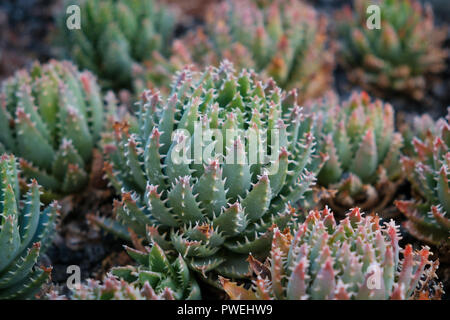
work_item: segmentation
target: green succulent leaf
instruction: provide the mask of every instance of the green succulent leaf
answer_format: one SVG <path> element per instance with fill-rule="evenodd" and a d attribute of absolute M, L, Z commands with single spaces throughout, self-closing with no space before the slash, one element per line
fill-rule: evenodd
<path fill-rule="evenodd" d="M 18 174 L 15 156 L 4 154 L 0 159 L 0 288 L 0 298 L 5 299 L 24 299 L 33 298 L 35 293 L 39 290 L 41 285 L 48 280 L 51 269 L 37 269 L 36 264 L 40 256 L 50 244 L 55 228 L 58 208 L 57 204 L 53 204 L 41 211 L 40 191 L 37 183 L 34 179 L 28 187 L 28 191 L 23 200 L 20 195 L 18 183 Z"/>

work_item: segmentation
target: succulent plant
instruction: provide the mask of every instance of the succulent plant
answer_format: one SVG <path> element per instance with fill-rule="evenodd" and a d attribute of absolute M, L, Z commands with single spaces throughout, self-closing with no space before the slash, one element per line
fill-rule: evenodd
<path fill-rule="evenodd" d="M 0 151 L 8 151 L 19 157 L 23 175 L 27 178 L 36 178 L 41 186 L 48 192 L 45 197 L 51 198 L 81 190 L 87 183 L 90 162 L 93 148 L 99 139 L 103 125 L 104 112 L 102 98 L 94 77 L 88 72 L 79 73 L 73 65 L 68 62 L 52 61 L 43 65 L 36 63 L 29 72 L 23 69 L 4 81 L 0 95 Z"/>
<path fill-rule="evenodd" d="M 41 212 L 40 193 L 38 183 L 34 179 L 29 186 L 29 190 L 23 199 L 20 193 L 16 160 L 12 155 L 3 154 L 0 159 L 0 299 L 25 299 L 33 297 L 50 276 L 51 268 L 41 267 L 35 267 L 38 259 L 48 246 L 55 227 L 58 205 L 53 203 Z"/>
<path fill-rule="evenodd" d="M 301 108 L 293 102 L 285 113 L 283 107 L 291 97 L 276 86 L 273 81 L 261 82 L 255 73 L 244 69 L 238 74 L 227 60 L 219 68 L 209 67 L 203 73 L 184 70 L 177 75 L 170 96 L 163 101 L 155 90 L 144 92 L 140 105 L 138 132 L 129 132 L 127 124 L 116 124 L 116 142 L 105 147 L 111 161 L 105 164 L 106 175 L 113 186 L 122 193 L 122 199 L 114 204 L 116 217 L 124 225 L 131 228 L 138 235 L 145 236 L 148 227 L 154 241 L 165 250 L 174 249 L 181 254 L 190 267 L 205 274 L 212 270 L 235 277 L 243 276 L 249 271 L 245 259 L 249 252 L 259 255 L 266 255 L 270 249 L 271 227 L 274 223 L 286 228 L 292 219 L 292 211 L 288 205 L 296 203 L 315 181 L 314 174 L 304 169 L 312 160 L 314 143 L 308 122 L 302 121 Z M 98 222 L 107 228 L 111 228 L 110 221 L 100 218 Z"/>
<path fill-rule="evenodd" d="M 402 153 L 406 155 L 410 156 L 414 154 L 414 148 L 413 141 L 415 137 L 423 141 L 425 140 L 428 132 L 431 132 L 432 134 L 436 134 L 435 120 L 428 114 L 426 113 L 419 116 L 415 116 L 410 124 L 404 117 L 400 117 L 399 121 L 399 131 L 403 137 L 404 145 L 402 149 Z"/>
<path fill-rule="evenodd" d="M 337 14 L 337 29 L 341 42 L 341 62 L 347 70 L 350 80 L 359 84 L 365 89 L 380 95 L 402 93 L 419 100 L 423 98 L 427 82 L 427 76 L 438 73 L 444 69 L 447 52 L 442 49 L 442 44 L 445 39 L 446 31 L 434 27 L 433 14 L 430 6 L 422 7 L 418 0 L 379 0 L 375 1 L 361 0 L 355 0 L 353 12 L 348 6 Z M 369 16 L 366 12 L 369 5 L 377 5 L 380 9 L 380 29 L 369 29 L 366 24 Z"/>
<path fill-rule="evenodd" d="M 172 54 L 169 60 L 159 59 L 148 71 L 150 82 L 160 83 L 164 79 L 187 64 L 194 64 L 199 69 L 209 65 L 218 66 L 223 59 L 231 60 L 238 68 L 252 68 L 266 77 L 272 77 L 280 87 L 287 90 L 298 87 L 300 91 L 298 96 L 301 100 L 316 97 L 329 87 L 332 80 L 333 58 L 333 50 L 327 46 L 326 21 L 311 7 L 301 1 L 289 0 L 277 0 L 260 9 L 253 0 L 234 0 L 221 2 L 211 6 L 206 15 L 206 25 L 187 35 L 183 38 L 174 42 L 172 49 Z"/>
<path fill-rule="evenodd" d="M 289 232 L 284 232 L 277 228 L 274 229 L 271 255 L 266 263 L 262 263 L 249 256 L 250 264 L 257 277 L 253 282 L 253 287 L 249 289 L 223 278 L 221 280 L 224 289 L 232 299 L 288 299 L 292 300 L 307 299 L 319 300 L 334 299 L 342 300 L 347 299 L 406 299 L 417 295 L 416 286 L 421 287 L 426 281 L 425 277 L 435 278 L 434 272 L 428 273 L 427 270 L 436 270 L 432 267 L 425 269 L 428 265 L 435 264 L 429 260 L 429 247 L 424 247 L 419 251 L 414 251 L 411 245 L 407 244 L 403 250 L 399 245 L 399 236 L 398 229 L 393 220 L 380 226 L 378 216 L 363 216 L 358 208 L 353 208 L 341 222 L 337 224 L 331 211 L 326 208 L 322 211 L 311 211 L 306 217 L 304 223 L 299 224 L 294 235 Z M 431 298 L 426 292 L 422 292 L 421 298 Z M 441 291 L 440 287 L 436 285 L 436 291 Z"/>
<path fill-rule="evenodd" d="M 80 300 L 189 300 L 198 300 L 201 298 L 200 289 L 195 279 L 191 273 L 188 267 L 180 255 L 175 259 L 171 260 L 157 244 L 154 244 L 151 249 L 145 248 L 145 251 L 140 251 L 127 247 L 125 247 L 129 255 L 137 262 L 137 266 L 130 266 L 112 268 L 105 278 L 103 283 L 90 279 L 84 284 L 79 287 L 74 289 L 71 299 Z M 57 299 L 58 295 L 53 295 L 52 299 Z"/>
<path fill-rule="evenodd" d="M 314 134 L 317 138 L 317 152 L 327 160 L 318 175 L 317 179 L 318 185 L 335 192 L 325 192 L 328 204 L 337 213 L 343 214 L 350 208 L 357 206 L 364 210 L 372 210 L 378 212 L 389 204 L 402 178 L 400 160 L 400 152 L 402 145 L 402 135 L 394 131 L 394 112 L 392 106 L 379 100 L 372 101 L 370 97 L 364 92 L 359 93 L 354 92 L 348 100 L 340 103 L 336 95 L 330 92 L 321 99 L 305 105 L 305 112 L 313 115 L 315 129 Z"/>
<path fill-rule="evenodd" d="M 70 298 L 55 291 L 50 292 L 47 298 L 50 300 L 126 300 L 164 300 L 165 298 L 173 300 L 173 297 L 161 296 L 157 296 L 152 290 L 148 283 L 145 284 L 142 289 L 138 288 L 135 284 L 131 284 L 110 274 L 107 274 L 102 282 L 92 279 L 87 279 L 86 282 L 77 287 Z"/>
<path fill-rule="evenodd" d="M 436 245 L 442 242 L 450 245 L 450 186 L 449 182 L 450 152 L 450 128 L 448 122 L 450 118 L 450 109 L 446 120 L 442 118 L 436 122 L 433 129 L 427 130 L 425 136 L 421 139 L 417 137 L 413 139 L 413 144 L 415 151 L 411 156 L 404 156 L 401 161 L 403 169 L 407 178 L 411 184 L 414 193 L 419 197 L 418 201 L 396 201 L 397 208 L 409 219 L 405 222 L 405 227 L 412 235 L 421 240 Z"/>
<path fill-rule="evenodd" d="M 135 65 L 151 62 L 154 51 L 165 55 L 168 50 L 175 27 L 175 14 L 167 7 L 152 0 L 141 1 L 137 0 L 83 0 L 79 1 L 81 21 L 81 28 L 72 30 L 65 26 L 68 16 L 65 11 L 61 11 L 59 19 L 62 33 L 58 37 L 68 56 L 72 58 L 80 67 L 88 69 L 95 73 L 102 82 L 103 86 L 115 89 L 131 87 L 133 69 Z M 66 7 L 74 1 L 68 1 Z"/>

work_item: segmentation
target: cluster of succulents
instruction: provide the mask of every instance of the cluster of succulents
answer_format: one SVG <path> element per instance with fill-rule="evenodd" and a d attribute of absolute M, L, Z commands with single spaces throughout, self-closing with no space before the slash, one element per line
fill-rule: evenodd
<path fill-rule="evenodd" d="M 423 99 L 426 88 L 428 75 L 437 73 L 445 69 L 445 59 L 448 53 L 441 47 L 446 35 L 446 31 L 435 26 L 431 6 L 424 7 L 416 0 L 380 0 L 376 1 L 360 0 L 354 0 L 354 11 L 347 7 L 337 15 L 338 25 L 337 29 L 341 42 L 341 62 L 347 70 L 350 80 L 359 84 L 364 88 L 382 96 L 391 93 L 402 93 L 418 100 Z M 377 5 L 380 10 L 380 27 L 373 29 L 368 27 L 368 18 L 367 9 L 370 5 Z"/>
<path fill-rule="evenodd" d="M 14 156 L 3 154 L 0 159 L 0 299 L 23 299 L 33 297 L 44 283 L 49 279 L 51 268 L 37 266 L 38 259 L 49 245 L 56 223 L 58 205 L 53 203 L 41 212 L 40 191 L 36 180 L 31 181 L 27 194 L 23 197 L 21 196 L 18 178 L 18 172 L 16 160 Z"/>
<path fill-rule="evenodd" d="M 151 82 L 160 81 L 187 64 L 193 64 L 199 69 L 209 65 L 218 66 L 222 60 L 227 59 L 233 62 L 237 68 L 253 68 L 262 75 L 266 77 L 272 77 L 281 88 L 288 90 L 294 88 L 298 88 L 301 101 L 316 97 L 327 89 L 332 81 L 333 57 L 333 50 L 327 45 L 326 28 L 326 21 L 310 6 L 300 1 L 290 0 L 277 0 L 260 8 L 253 0 L 224 1 L 210 7 L 206 14 L 205 25 L 179 39 L 174 42 L 171 55 L 169 60 L 159 59 L 149 70 L 149 77 Z M 143 88 L 141 83 L 138 87 Z"/>
<path fill-rule="evenodd" d="M 71 299 L 78 300 L 198 300 L 201 298 L 200 289 L 195 279 L 192 275 L 186 263 L 180 255 L 172 261 L 158 245 L 154 244 L 151 249 L 145 248 L 145 252 L 126 247 L 128 253 L 138 264 L 138 266 L 113 267 L 102 283 L 89 278 L 86 283 L 74 288 Z M 57 299 L 62 298 L 53 292 L 50 296 L 51 299 Z"/>
<path fill-rule="evenodd" d="M 203 72 L 191 72 L 187 69 L 179 73 L 170 97 L 162 100 L 158 92 L 148 91 L 144 93 L 140 104 L 138 132 L 129 132 L 127 123 L 117 124 L 115 141 L 106 147 L 110 160 L 105 167 L 106 174 L 112 185 L 122 194 L 121 201 L 115 201 L 115 214 L 118 220 L 139 235 L 150 232 L 154 241 L 166 250 L 174 249 L 182 255 L 190 267 L 203 273 L 213 270 L 221 274 L 237 277 L 245 276 L 248 271 L 245 259 L 249 252 L 262 255 L 266 254 L 270 246 L 273 223 L 283 228 L 288 227 L 292 219 L 292 210 L 288 207 L 298 202 L 314 182 L 314 175 L 305 169 L 311 161 L 311 155 L 314 151 L 314 142 L 307 122 L 303 123 L 301 109 L 295 102 L 287 112 L 283 112 L 283 100 L 287 95 L 271 81 L 263 82 L 253 73 L 244 69 L 238 73 L 234 71 L 233 65 L 226 61 L 217 68 L 210 67 Z M 99 218 L 101 224 L 108 227 L 111 222 Z M 121 234 L 124 227 L 112 229 Z M 258 156 L 251 160 L 250 154 Z"/>
<path fill-rule="evenodd" d="M 327 159 L 317 178 L 318 185 L 331 191 L 325 193 L 325 197 L 328 204 L 336 213 L 342 214 L 350 208 L 357 206 L 364 210 L 379 211 L 389 205 L 401 180 L 402 175 L 400 161 L 402 142 L 402 135 L 394 130 L 394 112 L 392 106 L 379 100 L 374 101 L 364 92 L 358 93 L 354 91 L 349 99 L 341 103 L 334 93 L 330 92 L 324 97 L 305 106 L 306 112 L 313 115 L 314 127 L 314 135 L 317 140 L 317 152 Z"/>
<path fill-rule="evenodd" d="M 45 199 L 51 199 L 62 195 L 79 191 L 87 184 L 92 151 L 97 142 L 100 138 L 104 121 L 104 108 L 101 94 L 94 76 L 88 72 L 79 72 L 74 65 L 68 62 L 51 61 L 43 65 L 38 63 L 34 64 L 30 71 L 21 70 L 3 82 L 0 94 L 0 152 L 11 152 L 20 158 L 22 174 L 27 178 L 35 178 L 46 191 Z"/>
<path fill-rule="evenodd" d="M 152 0 L 80 0 L 73 9 L 79 8 L 81 29 L 70 29 L 68 0 L 58 16 L 60 48 L 73 62 L 52 60 L 20 70 L 0 85 L 0 299 L 44 297 L 79 300 L 197 300 L 205 296 L 198 282 L 213 291 L 223 290 L 231 299 L 441 299 L 443 291 L 436 274 L 450 244 L 450 115 L 435 122 L 428 113 L 395 130 L 393 106 L 356 90 L 344 101 L 329 89 L 332 80 L 334 45 L 327 35 L 327 19 L 301 0 L 218 0 L 204 6 L 204 23 L 187 31 L 173 8 Z M 441 46 L 444 34 L 434 26 L 432 12 L 415 0 L 355 0 L 353 7 L 339 12 L 336 28 L 341 41 L 340 58 L 351 79 L 378 96 L 401 92 L 422 100 L 429 75 L 442 71 L 447 53 Z M 83 223 L 99 237 L 111 232 L 120 244 L 133 243 L 134 249 L 125 244 L 130 263 L 110 255 L 103 265 L 103 281 L 90 279 L 73 287 L 67 296 L 47 285 L 52 270 L 43 252 L 50 246 L 57 227 L 59 205 L 51 200 L 64 197 L 65 219 Z M 111 188 L 104 191 L 109 203 L 105 207 L 85 201 L 95 186 L 104 159 L 104 177 Z M 415 244 L 402 244 L 398 224 L 380 218 L 393 211 L 404 213 L 403 230 L 417 239 Z M 381 29 L 369 30 L 367 10 L 372 3 L 381 7 Z M 434 246 L 439 259 L 432 259 L 431 249 L 416 243 Z M 120 111 L 114 90 L 122 97 Z M 84 216 L 79 207 L 93 210 Z M 111 89 L 104 97 L 101 89 Z"/>
<path fill-rule="evenodd" d="M 152 0 L 141 1 L 137 0 L 80 0 L 80 29 L 69 29 L 66 25 L 68 17 L 65 11 L 61 12 L 59 29 L 61 33 L 59 37 L 67 56 L 72 58 L 81 68 L 89 69 L 97 75 L 104 86 L 117 89 L 131 87 L 133 70 L 137 65 L 147 63 L 153 59 L 153 53 L 157 52 L 166 55 L 170 46 L 175 27 L 175 13 L 169 8 Z M 73 4 L 69 0 L 68 4 Z"/>
<path fill-rule="evenodd" d="M 336 223 L 332 212 L 326 208 L 322 211 L 311 211 L 294 234 L 278 229 L 274 230 L 270 259 L 264 264 L 250 257 L 252 268 L 257 276 L 251 289 L 247 289 L 222 277 L 221 282 L 225 290 L 232 299 L 276 299 L 303 300 L 307 299 L 320 300 L 335 299 L 342 300 L 355 299 L 360 300 L 409 299 L 418 289 L 420 298 L 433 298 L 426 292 L 421 292 L 421 285 L 425 280 L 427 274 L 424 268 L 434 263 L 429 260 L 430 253 L 428 247 L 424 247 L 419 251 L 414 251 L 410 243 L 403 248 L 399 246 L 399 235 L 398 228 L 392 220 L 380 227 L 379 216 L 363 216 L 358 208 L 352 209 L 340 223 Z"/>
<path fill-rule="evenodd" d="M 405 222 L 405 226 L 409 233 L 422 240 L 428 243 L 435 244 L 445 243 L 450 244 L 450 187 L 449 178 L 450 174 L 449 170 L 450 166 L 450 127 L 448 122 L 450 119 L 450 109 L 446 120 L 442 118 L 435 123 L 432 129 L 427 129 L 422 138 L 417 137 L 412 140 L 414 152 L 411 156 L 404 156 L 402 159 L 402 166 L 407 178 L 410 182 L 414 191 L 419 197 L 419 201 L 396 201 L 397 208 L 409 219 Z"/>

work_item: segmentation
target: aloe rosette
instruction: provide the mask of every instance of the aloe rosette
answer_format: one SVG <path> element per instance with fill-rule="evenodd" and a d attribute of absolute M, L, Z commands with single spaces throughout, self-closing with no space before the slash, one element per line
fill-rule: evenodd
<path fill-rule="evenodd" d="M 408 218 L 404 225 L 409 232 L 417 238 L 428 243 L 436 245 L 442 243 L 450 245 L 450 221 L 449 217 L 450 207 L 450 186 L 449 182 L 450 152 L 450 138 L 449 115 L 446 119 L 442 118 L 436 122 L 432 128 L 425 131 L 422 138 L 416 137 L 411 141 L 415 151 L 410 155 L 402 157 L 402 166 L 408 180 L 411 184 L 414 193 L 418 199 L 407 201 L 396 201 L 397 208 Z"/>
<path fill-rule="evenodd" d="M 15 75 L 4 81 L 0 95 L 0 152 L 6 151 L 14 154 L 20 158 L 20 163 L 23 176 L 27 178 L 35 178 L 46 192 L 45 198 L 52 198 L 79 191 L 87 184 L 92 151 L 99 139 L 103 128 L 104 114 L 104 108 L 101 93 L 93 75 L 88 72 L 80 72 L 69 62 L 50 61 L 46 64 L 35 63 L 29 71 L 23 70 L 17 71 Z"/>
<path fill-rule="evenodd" d="M 350 80 L 357 83 L 367 90 L 379 95 L 385 96 L 389 94 L 404 94 L 418 100 L 422 100 L 431 76 L 437 74 L 445 69 L 445 60 L 448 55 L 447 51 L 443 49 L 442 45 L 446 37 L 446 30 L 435 26 L 432 9 L 429 5 L 423 6 L 416 0 L 379 0 L 375 1 L 361 0 L 354 0 L 354 11 L 348 7 L 339 12 L 337 16 L 337 32 L 341 42 L 340 59 L 348 74 Z M 378 6 L 380 15 L 380 23 L 379 28 L 369 29 L 367 25 L 372 22 L 372 16 L 376 15 L 378 11 L 372 11 L 368 15 L 369 6 Z"/>
<path fill-rule="evenodd" d="M 137 132 L 130 131 L 126 123 L 116 124 L 115 142 L 105 147 L 110 160 L 105 166 L 106 175 L 113 186 L 122 193 L 121 201 L 115 201 L 115 215 L 122 225 L 129 227 L 138 235 L 145 236 L 148 231 L 155 242 L 165 250 L 174 250 L 180 253 L 190 267 L 203 273 L 213 271 L 235 277 L 244 276 L 249 270 L 245 258 L 250 251 L 259 256 L 266 254 L 270 248 L 271 226 L 276 223 L 282 227 L 288 227 L 293 217 L 289 204 L 295 204 L 314 182 L 314 174 L 304 169 L 313 162 L 314 142 L 310 131 L 310 124 L 302 120 L 301 108 L 294 102 L 287 108 L 290 97 L 275 85 L 273 81 L 262 82 L 254 72 L 243 70 L 237 74 L 229 62 L 224 61 L 219 68 L 210 67 L 201 73 L 184 70 L 177 74 L 171 94 L 167 99 L 162 100 L 158 92 L 147 91 L 143 95 L 138 116 L 139 126 Z M 187 146 L 183 155 L 193 155 L 188 162 L 175 160 L 181 146 Z M 99 218 L 98 222 L 111 229 L 110 220 Z M 257 161 L 252 162 L 249 155 L 257 155 Z M 205 157 L 197 159 L 199 149 Z M 208 130 L 212 130 L 213 134 L 207 137 Z M 121 234 L 125 230 L 113 229 Z M 270 151 L 263 155 L 262 150 Z"/>
<path fill-rule="evenodd" d="M 68 8 L 71 5 L 78 5 L 80 9 L 80 29 L 69 29 L 66 25 L 69 18 L 65 9 L 61 11 L 59 17 L 60 25 L 58 38 L 62 48 L 68 58 L 72 58 L 78 66 L 92 71 L 99 77 L 103 86 L 115 89 L 131 87 L 133 71 L 139 64 L 145 64 L 152 60 L 155 52 L 165 55 L 169 49 L 175 28 L 176 20 L 176 13 L 164 4 L 151 0 L 142 1 L 138 0 L 82 0 L 74 2 L 66 1 L 64 8 Z"/>
<path fill-rule="evenodd" d="M 48 281 L 52 268 L 40 267 L 36 266 L 39 258 L 51 242 L 51 238 L 54 232 L 58 208 L 57 204 L 53 203 L 41 212 L 40 193 L 39 187 L 35 179 L 30 183 L 29 190 L 25 196 L 21 197 L 18 179 L 18 171 L 15 156 L 3 154 L 0 159 L 0 299 L 24 299 L 33 298 L 44 283 Z"/>
<path fill-rule="evenodd" d="M 334 93 L 330 92 L 321 99 L 310 103 L 305 106 L 305 111 L 312 116 L 314 123 L 314 134 L 317 138 L 317 152 L 327 160 L 319 173 L 317 178 L 318 185 L 330 191 L 324 193 L 328 205 L 337 213 L 343 214 L 350 208 L 357 206 L 364 210 L 369 210 L 379 212 L 389 205 L 402 178 L 400 159 L 402 140 L 402 135 L 394 130 L 394 111 L 391 105 L 380 100 L 373 100 L 364 92 L 353 92 L 349 99 L 341 102 Z"/>
<path fill-rule="evenodd" d="M 338 300 L 399 299 L 419 298 L 424 299 L 436 298 L 442 293 L 439 285 L 435 286 L 436 297 L 425 290 L 426 284 L 436 277 L 435 273 L 438 263 L 429 259 L 431 254 L 427 246 L 416 252 L 409 243 L 403 249 L 399 244 L 400 237 L 398 229 L 393 220 L 380 226 L 378 216 L 363 216 L 358 208 L 352 209 L 340 223 L 336 223 L 332 212 L 327 207 L 323 211 L 313 210 L 305 217 L 305 221 L 297 226 L 297 231 L 293 234 L 276 229 L 274 231 L 270 258 L 263 264 L 250 256 L 251 265 L 256 277 L 251 288 L 248 289 L 222 277 L 221 282 L 224 289 L 232 299 L 323 300 L 334 299 Z"/>
<path fill-rule="evenodd" d="M 227 59 L 233 62 L 237 68 L 252 68 L 265 77 L 272 77 L 281 88 L 288 90 L 298 87 L 299 93 L 298 97 L 301 101 L 319 96 L 330 86 L 332 79 L 332 70 L 334 66 L 333 49 L 329 44 L 326 32 L 327 27 L 325 18 L 320 16 L 314 8 L 301 1 L 289 0 L 277 0 L 260 8 L 253 0 L 231 0 L 218 3 L 210 6 L 205 17 L 205 26 L 189 33 L 184 37 L 174 41 L 171 54 L 169 59 L 159 59 L 147 70 L 148 86 L 161 81 L 165 78 L 169 80 L 172 73 L 187 64 L 192 64 L 200 70 L 206 66 L 211 65 L 218 66 L 223 59 Z M 145 86 L 141 81 L 139 87 Z"/>

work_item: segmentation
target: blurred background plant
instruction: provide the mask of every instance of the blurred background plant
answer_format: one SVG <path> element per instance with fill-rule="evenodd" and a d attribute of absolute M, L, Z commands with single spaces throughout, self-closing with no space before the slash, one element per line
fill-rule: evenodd
<path fill-rule="evenodd" d="M 44 198 L 48 201 L 63 195 L 79 191 L 87 185 L 89 177 L 89 170 L 94 148 L 99 140 L 103 129 L 105 114 L 101 93 L 94 76 L 88 72 L 79 72 L 76 67 L 67 61 L 61 62 L 54 60 L 46 64 L 35 63 L 30 70 L 18 70 L 14 76 L 3 81 L 0 93 L 0 152 L 12 152 L 20 157 L 20 161 L 23 174 L 26 178 L 35 178 L 45 189 Z"/>
<path fill-rule="evenodd" d="M 157 59 L 145 69 L 139 71 L 137 76 L 142 78 L 136 85 L 137 91 L 160 84 L 168 85 L 172 72 L 179 70 L 186 64 L 194 64 L 198 69 L 210 65 L 217 66 L 224 58 L 234 63 L 237 68 L 253 68 L 265 77 L 272 77 L 282 89 L 298 88 L 300 101 L 316 97 L 328 89 L 332 81 L 332 72 L 334 65 L 333 48 L 327 38 L 327 20 L 312 7 L 300 1 L 290 0 L 277 0 L 260 7 L 252 0 L 229 0 L 210 6 L 205 15 L 205 24 L 175 42 L 169 59 Z"/>
<path fill-rule="evenodd" d="M 116 89 L 125 88 L 130 88 L 132 80 L 132 73 L 137 64 L 148 64 L 153 58 L 153 53 L 158 52 L 164 56 L 168 54 L 174 32 L 176 15 L 171 9 L 153 0 L 142 1 L 138 0 L 83 0 L 76 2 L 66 1 L 63 8 L 75 4 L 79 5 L 81 9 L 81 30 L 71 30 L 65 25 L 68 15 L 65 10 L 61 10 L 58 19 L 58 38 L 65 54 L 63 58 L 71 58 L 82 69 L 88 69 L 95 73 L 99 78 L 103 87 Z"/>

